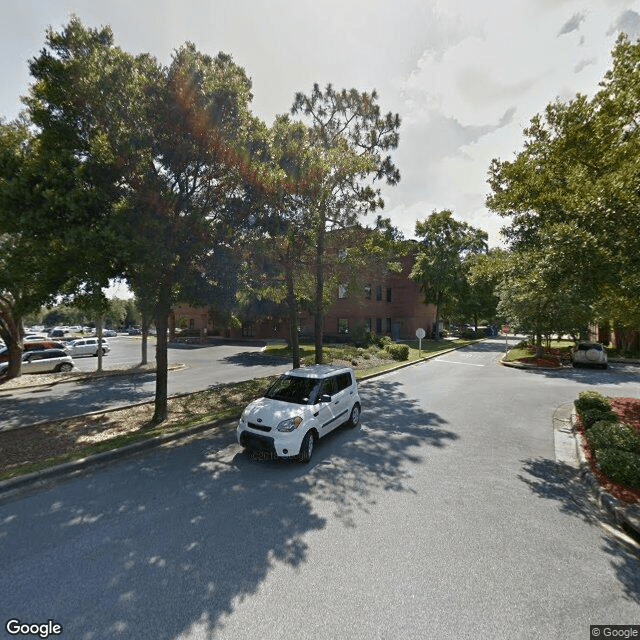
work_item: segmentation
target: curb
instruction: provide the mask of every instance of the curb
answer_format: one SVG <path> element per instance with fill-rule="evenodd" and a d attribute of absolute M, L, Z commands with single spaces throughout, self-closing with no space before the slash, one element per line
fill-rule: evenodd
<path fill-rule="evenodd" d="M 148 449 L 154 448 L 175 440 L 189 437 L 201 432 L 227 425 L 232 426 L 239 419 L 239 415 L 195 426 L 168 434 L 164 434 L 150 438 L 118 448 L 57 465 L 44 469 L 0 481 L 0 495 L 27 485 L 48 479 L 73 473 L 84 469 L 90 466 L 110 461 Z"/>
<path fill-rule="evenodd" d="M 588 486 L 596 499 L 597 504 L 611 515 L 619 526 L 631 532 L 640 540 L 640 504 L 627 504 L 619 500 L 606 491 L 600 484 L 593 472 L 585 454 L 581 437 L 575 428 L 577 412 L 573 404 L 571 415 L 571 425 L 575 440 L 578 457 L 579 469 L 579 475 Z"/>
<path fill-rule="evenodd" d="M 158 436 L 108 451 L 82 458 L 4 480 L 0 480 L 0 496 L 16 489 L 45 480 L 81 471 L 92 465 L 103 463 L 148 449 L 154 448 L 171 441 L 189 437 L 200 432 L 223 426 L 227 424 L 231 425 L 239 420 L 241 414 L 220 420 L 199 425 L 171 433 Z M 461 346 L 447 349 L 389 369 L 364 376 L 357 381 L 362 382 L 432 359 L 440 355 L 454 351 L 463 347 Z M 144 402 L 80 415 L 95 415 L 130 407 L 134 407 L 148 402 Z M 185 393 L 173 397 L 189 395 Z M 231 438 L 230 443 L 235 440 Z"/>

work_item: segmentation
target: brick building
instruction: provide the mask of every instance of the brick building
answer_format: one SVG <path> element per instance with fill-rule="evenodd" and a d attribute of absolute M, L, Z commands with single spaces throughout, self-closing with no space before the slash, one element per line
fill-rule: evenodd
<path fill-rule="evenodd" d="M 415 255 L 409 255 L 398 259 L 402 266 L 402 272 L 392 272 L 384 268 L 371 269 L 357 277 L 358 284 L 339 283 L 333 293 L 334 299 L 327 311 L 324 321 L 324 332 L 326 339 L 337 338 L 341 339 L 360 335 L 368 331 L 381 335 L 387 335 L 396 340 L 414 340 L 416 330 L 423 327 L 429 336 L 435 327 L 435 307 L 424 303 L 419 287 L 409 278 Z M 180 304 L 174 309 L 170 322 L 170 329 L 180 328 L 200 331 L 202 335 L 216 335 L 228 338 L 290 339 L 289 322 L 286 317 L 245 318 L 241 327 L 231 327 L 216 319 L 215 313 L 206 308 L 196 308 Z M 302 312 L 299 319 L 300 334 L 304 337 L 313 337 L 313 315 Z"/>

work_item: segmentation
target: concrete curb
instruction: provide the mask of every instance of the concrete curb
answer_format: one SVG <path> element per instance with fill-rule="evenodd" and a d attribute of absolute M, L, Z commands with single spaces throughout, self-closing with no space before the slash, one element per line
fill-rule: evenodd
<path fill-rule="evenodd" d="M 600 507 L 606 510 L 614 519 L 616 523 L 640 539 L 640 504 L 629 505 L 615 498 L 602 487 L 593 472 L 585 454 L 582 439 L 575 426 L 577 421 L 577 412 L 574 404 L 571 414 L 571 426 L 575 439 L 579 465 L 579 472 L 580 476 L 590 489 Z"/>
<path fill-rule="evenodd" d="M 240 416 L 239 414 L 225 419 L 199 425 L 178 431 L 153 437 L 115 449 L 96 454 L 5 480 L 0 481 L 0 495 L 24 486 L 52 478 L 69 474 L 83 470 L 90 466 L 107 462 L 140 452 L 144 450 L 154 448 L 175 440 L 189 437 L 204 431 L 226 426 L 230 427 L 236 423 Z"/>
<path fill-rule="evenodd" d="M 81 471 L 88 467 L 124 457 L 148 449 L 154 448 L 171 441 L 189 437 L 198 433 L 226 425 L 231 425 L 239 420 L 240 414 L 222 420 L 195 426 L 190 428 L 146 439 L 136 443 L 51 467 L 5 480 L 0 481 L 0 496 L 14 490 L 49 479 Z M 463 347 L 459 346 L 444 350 L 434 354 L 430 354 L 417 360 L 401 364 L 393 368 L 360 377 L 357 382 L 363 382 L 434 358 L 440 355 L 454 351 Z M 85 414 L 79 414 L 89 416 L 133 407 L 148 403 L 149 401 Z M 229 445 L 236 439 L 230 438 Z M 173 397 L 189 395 L 185 393 Z"/>

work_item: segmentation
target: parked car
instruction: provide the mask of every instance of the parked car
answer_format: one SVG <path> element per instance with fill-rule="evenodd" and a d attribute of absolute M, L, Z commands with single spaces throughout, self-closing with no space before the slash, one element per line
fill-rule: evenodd
<path fill-rule="evenodd" d="M 64 349 L 65 345 L 60 342 L 54 341 L 48 340 L 36 341 L 25 341 L 23 344 L 23 352 L 34 351 L 42 351 L 48 349 Z M 9 349 L 5 346 L 0 347 L 0 362 L 8 362 L 9 358 Z"/>
<path fill-rule="evenodd" d="M 137 327 L 132 327 L 127 330 L 128 335 L 132 336 L 136 335 L 141 335 L 142 333 L 141 329 Z"/>
<path fill-rule="evenodd" d="M 572 353 L 572 363 L 574 367 L 585 365 L 600 367 L 606 369 L 608 365 L 607 351 L 602 344 L 589 342 L 580 342 Z"/>
<path fill-rule="evenodd" d="M 268 390 L 263 397 L 252 402 L 244 410 L 237 428 L 237 440 L 246 450 L 266 453 L 274 457 L 295 457 L 304 462 L 310 461 L 316 441 L 345 422 L 354 427 L 359 423 L 361 404 L 355 377 L 352 368 L 327 365 L 316 365 L 287 371 Z"/>
<path fill-rule="evenodd" d="M 105 329 L 102 333 L 103 337 L 117 337 L 117 333 L 115 330 Z"/>
<path fill-rule="evenodd" d="M 50 338 L 63 338 L 70 335 L 70 333 L 68 329 L 56 328 L 48 332 L 49 339 Z"/>
<path fill-rule="evenodd" d="M 22 362 L 22 373 L 27 374 L 45 372 L 58 372 L 71 371 L 74 367 L 73 359 L 64 351 L 60 349 L 48 349 L 40 351 L 28 351 L 23 353 Z M 0 362 L 0 375 L 4 375 L 8 367 L 9 362 Z"/>
<path fill-rule="evenodd" d="M 92 337 L 88 338 L 82 338 L 74 340 L 66 344 L 65 348 L 68 353 L 74 357 L 83 356 L 97 356 L 99 352 L 100 347 L 98 338 Z M 110 347 L 109 342 L 103 339 L 102 342 L 102 351 L 103 355 L 110 351 Z"/>

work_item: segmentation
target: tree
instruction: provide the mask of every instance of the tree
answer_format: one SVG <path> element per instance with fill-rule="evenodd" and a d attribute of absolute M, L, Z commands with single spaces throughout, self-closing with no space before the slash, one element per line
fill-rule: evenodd
<path fill-rule="evenodd" d="M 387 152 L 398 146 L 400 119 L 397 114 L 381 114 L 377 101 L 377 93 L 360 93 L 356 89 L 337 91 L 329 84 L 323 92 L 316 83 L 310 95 L 296 94 L 291 113 L 305 116 L 310 128 L 310 142 L 318 152 L 319 164 L 315 192 L 307 211 L 308 223 L 314 234 L 315 250 L 315 299 L 314 304 L 315 362 L 322 363 L 322 336 L 323 332 L 326 243 L 327 232 L 353 225 L 360 215 L 384 207 L 377 181 L 384 179 L 390 186 L 398 183 L 400 175 Z"/>
<path fill-rule="evenodd" d="M 167 339 L 168 317 L 173 305 L 180 300 L 195 302 L 195 281 L 212 277 L 206 266 L 218 248 L 228 246 L 238 221 L 244 214 L 242 185 L 260 177 L 253 173 L 252 158 L 247 142 L 256 126 L 248 111 L 251 85 L 243 70 L 223 53 L 214 58 L 198 52 L 191 43 L 177 50 L 169 67 L 155 70 L 149 83 L 136 146 L 139 162 L 127 178 L 133 190 L 120 212 L 119 225 L 124 237 L 132 239 L 127 245 L 127 278 L 134 284 L 138 295 L 152 311 L 157 329 L 156 361 L 157 365 L 154 423 L 164 421 L 167 409 Z"/>
<path fill-rule="evenodd" d="M 419 284 L 424 296 L 425 303 L 433 303 L 436 308 L 436 320 L 435 337 L 439 337 L 438 329 L 440 316 L 443 311 L 451 311 L 455 309 L 456 299 L 463 295 L 466 282 L 463 263 L 467 255 L 474 253 L 480 253 L 487 250 L 487 233 L 466 223 L 455 220 L 451 211 L 445 210 L 438 212 L 434 211 L 426 220 L 416 222 L 416 235 L 422 238 L 410 277 Z"/>
<path fill-rule="evenodd" d="M 9 364 L 6 380 L 20 375 L 24 316 L 40 309 L 42 305 L 50 302 L 69 276 L 69 269 L 73 262 L 73 252 L 61 240 L 62 233 L 48 216 L 47 200 L 42 197 L 43 186 L 53 177 L 44 158 L 39 140 L 30 132 L 26 122 L 19 121 L 7 124 L 0 122 L 0 335 L 9 349 Z"/>
<path fill-rule="evenodd" d="M 537 254 L 545 249 L 561 260 L 569 255 L 573 269 L 563 269 L 564 280 L 560 281 L 557 269 L 546 269 L 548 289 L 553 284 L 565 293 L 565 301 L 579 294 L 582 306 L 592 304 L 593 319 L 619 317 L 621 309 L 632 309 L 640 293 L 640 281 L 637 257 L 640 251 L 640 240 L 636 231 L 640 225 L 640 187 L 637 160 L 640 154 L 640 43 L 633 44 L 621 35 L 613 52 L 613 63 L 592 100 L 580 94 L 567 103 L 558 101 L 547 106 L 544 114 L 535 116 L 525 131 L 524 147 L 512 161 L 493 160 L 488 173 L 492 192 L 487 201 L 488 206 L 501 215 L 511 218 L 505 232 L 513 251 Z M 625 321 L 634 322 L 632 313 Z M 574 235 L 569 237 L 567 224 Z"/>

